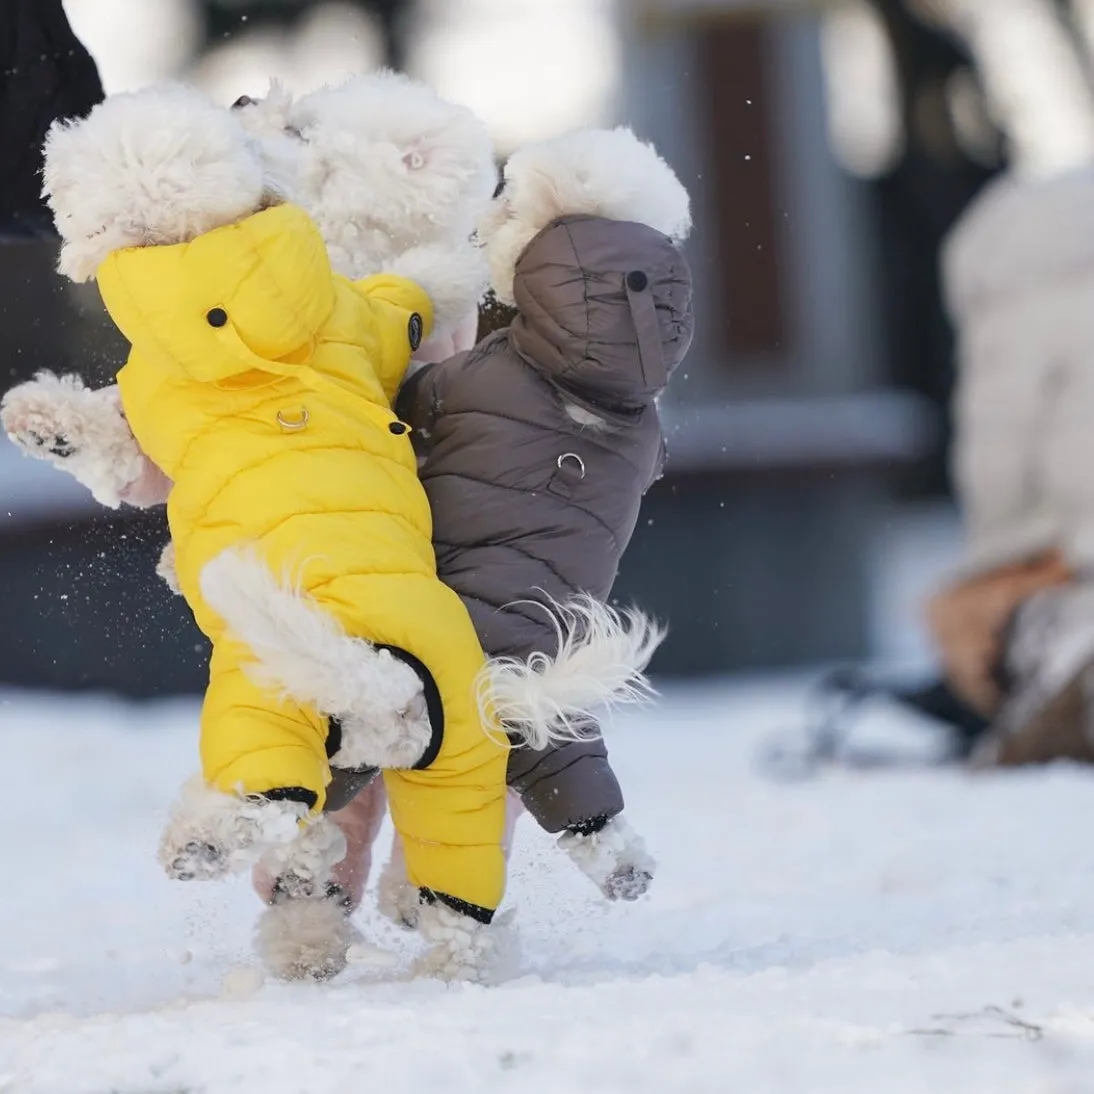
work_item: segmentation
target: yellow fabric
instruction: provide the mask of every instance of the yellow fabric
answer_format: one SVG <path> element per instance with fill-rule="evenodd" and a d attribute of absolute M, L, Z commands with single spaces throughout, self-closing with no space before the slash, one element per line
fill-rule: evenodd
<path fill-rule="evenodd" d="M 251 543 L 273 572 L 299 575 L 302 586 L 352 634 L 410 652 L 431 671 L 441 695 L 446 723 L 440 754 L 427 771 L 385 773 L 396 824 L 405 841 L 409 878 L 414 883 L 491 910 L 501 898 L 504 870 L 500 843 L 504 826 L 505 746 L 483 732 L 472 685 L 485 659 L 464 606 L 436 577 L 430 513 L 408 436 L 392 434 L 391 400 L 410 360 L 409 320 L 416 311 L 428 336 L 431 304 L 419 286 L 400 278 L 380 275 L 355 284 L 331 274 L 322 238 L 304 212 L 282 205 L 182 245 L 116 251 L 98 270 L 104 303 L 133 350 L 118 378 L 126 417 L 145 452 L 175 482 L 167 506 L 181 589 L 214 649 L 202 717 L 201 752 L 206 779 L 220 789 L 259 793 L 280 787 L 302 787 L 317 794 L 321 808 L 329 778 L 325 719 L 256 689 L 242 670 L 249 657 L 202 600 L 198 578 L 205 564 L 232 544 Z"/>

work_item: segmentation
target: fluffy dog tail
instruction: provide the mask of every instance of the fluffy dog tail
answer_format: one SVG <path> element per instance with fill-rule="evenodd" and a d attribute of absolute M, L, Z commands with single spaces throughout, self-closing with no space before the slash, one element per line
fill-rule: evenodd
<path fill-rule="evenodd" d="M 578 596 L 564 604 L 553 602 L 543 606 L 550 615 L 558 637 L 558 654 L 553 658 L 538 652 L 527 659 L 501 658 L 489 660 L 479 678 L 480 710 L 502 724 L 519 743 L 537 750 L 554 743 L 582 739 L 589 735 L 589 722 L 594 709 L 644 701 L 655 694 L 644 672 L 667 630 L 635 608 L 619 612 L 589 596 Z"/>
<path fill-rule="evenodd" d="M 248 672 L 257 683 L 293 701 L 354 724 L 370 727 L 368 756 L 358 756 L 353 733 L 344 735 L 342 767 L 386 757 L 383 766 L 409 766 L 417 760 L 429 741 L 428 720 L 392 717 L 397 712 L 413 713 L 421 704 L 421 682 L 413 670 L 386 651 L 346 634 L 338 622 L 286 576 L 280 583 L 254 551 L 229 548 L 206 565 L 201 574 L 202 596 L 256 657 Z M 620 613 L 586 595 L 563 604 L 544 604 L 558 635 L 558 655 L 534 654 L 526 660 L 502 657 L 488 661 L 476 682 L 484 726 L 500 725 L 521 743 L 534 748 L 587 736 L 594 709 L 643 701 L 654 693 L 643 671 L 666 634 L 663 628 L 635 608 Z"/>
<path fill-rule="evenodd" d="M 280 583 L 261 559 L 250 549 L 227 549 L 207 564 L 201 574 L 201 591 L 208 604 L 222 617 L 232 632 L 250 648 L 257 661 L 248 669 L 254 681 L 302 705 L 312 706 L 323 713 L 340 718 L 351 717 L 381 723 L 390 719 L 393 711 L 406 711 L 420 693 L 421 682 L 411 668 L 364 640 L 347 635 L 337 620 L 305 593 L 287 574 Z"/>

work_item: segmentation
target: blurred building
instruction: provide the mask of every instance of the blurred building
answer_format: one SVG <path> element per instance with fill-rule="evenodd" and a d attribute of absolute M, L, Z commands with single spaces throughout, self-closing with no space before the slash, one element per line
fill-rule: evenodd
<path fill-rule="evenodd" d="M 175 76 L 196 80 L 225 101 L 262 89 L 271 75 L 299 91 L 384 63 L 403 66 L 482 114 L 501 150 L 574 126 L 626 122 L 657 143 L 694 194 L 696 231 L 688 250 L 697 277 L 699 329 L 691 356 L 665 402 L 670 458 L 668 475 L 652 492 L 618 585 L 620 599 L 636 599 L 670 621 L 672 634 L 656 666 L 662 673 L 684 675 L 865 655 L 871 592 L 868 552 L 894 489 L 944 490 L 942 413 L 948 396 L 952 349 L 934 272 L 938 243 L 960 211 L 1007 158 L 1006 132 L 1026 134 L 1025 155 L 1056 164 L 1085 154 L 1082 109 L 1055 143 L 1036 139 L 1035 109 L 1009 108 L 1024 121 L 1010 128 L 988 101 L 1000 97 L 998 27 L 977 19 L 970 0 L 877 0 L 827 4 L 774 0 L 454 0 L 67 0 L 72 25 L 97 58 L 108 93 Z M 117 688 L 144 695 L 202 686 L 204 646 L 181 605 L 158 586 L 151 569 L 166 534 L 159 514 L 97 513 L 79 489 L 0 444 L 0 601 L 8 607 L 0 634 L 0 683 Z M 105 381 L 125 352 L 92 293 L 63 285 L 50 273 L 51 247 L 28 242 L 0 249 L 8 351 L 4 387 L 42 367 L 67 367 Z M 1022 16 L 1039 0 L 997 0 Z M 1071 103 L 1089 92 L 1085 83 L 1056 96 Z"/>

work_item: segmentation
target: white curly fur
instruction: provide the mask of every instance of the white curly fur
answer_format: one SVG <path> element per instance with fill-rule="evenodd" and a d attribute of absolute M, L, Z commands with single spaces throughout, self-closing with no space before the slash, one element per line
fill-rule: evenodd
<path fill-rule="evenodd" d="M 434 305 L 434 334 L 442 337 L 454 329 L 485 293 L 488 280 L 485 258 L 468 244 L 476 223 L 488 205 L 496 180 L 492 143 L 485 125 L 467 109 L 445 101 L 426 85 L 399 74 L 384 71 L 356 77 L 339 86 L 315 91 L 295 101 L 274 83 L 267 98 L 237 111 L 243 125 L 258 139 L 267 173 L 278 178 L 284 190 L 313 217 L 325 240 L 334 270 L 353 279 L 384 271 L 411 277 L 427 291 Z"/>
<path fill-rule="evenodd" d="M 644 701 L 654 693 L 644 671 L 667 631 L 636 608 L 619 612 L 589 596 L 578 596 L 562 605 L 550 600 L 526 602 L 541 608 L 550 618 L 558 638 L 558 651 L 554 659 L 539 651 L 524 661 L 514 658 L 492 658 L 480 673 L 478 694 L 484 719 L 491 713 L 513 738 L 534 749 L 546 748 L 551 742 L 580 739 L 588 735 L 589 714 L 597 707 Z"/>
<path fill-rule="evenodd" d="M 411 668 L 366 641 L 348 636 L 336 619 L 300 590 L 298 582 L 286 574 L 280 583 L 252 549 L 228 549 L 204 566 L 200 580 L 203 597 L 256 656 L 248 671 L 259 684 L 340 719 L 342 726 L 342 748 L 332 760 L 334 766 L 353 768 L 365 766 L 400 768 L 413 766 L 426 750 L 432 735 L 420 680 Z"/>
<path fill-rule="evenodd" d="M 314 216 L 326 240 L 334 263 L 347 276 L 358 277 L 384 269 L 391 258 L 417 245 L 467 240 L 489 202 L 497 179 L 492 143 L 486 125 L 469 110 L 445 100 L 424 83 L 386 70 L 353 78 L 338 87 L 322 89 L 301 97 L 291 109 L 290 123 L 304 144 L 295 198 Z"/>
<path fill-rule="evenodd" d="M 162 834 L 157 858 L 169 876 L 182 880 L 209 880 L 240 872 L 249 867 L 267 850 L 296 840 L 300 833 L 300 823 L 309 811 L 302 803 L 269 800 L 224 793 L 208 785 L 199 774 L 186 783 L 172 807 L 169 821 Z"/>
<path fill-rule="evenodd" d="M 9 437 L 25 454 L 47 461 L 71 474 L 88 489 L 99 503 L 112 508 L 120 506 L 125 490 L 141 476 L 146 466 L 146 460 L 123 415 L 117 387 L 90 390 L 76 374 L 60 376 L 41 370 L 34 378 L 9 390 L 0 402 L 0 423 Z"/>
<path fill-rule="evenodd" d="M 179 584 L 176 562 L 174 541 L 169 541 L 163 548 L 155 569 L 156 573 L 172 592 L 177 595 L 181 595 L 181 588 Z"/>
<path fill-rule="evenodd" d="M 433 308 L 433 325 L 431 341 L 448 335 L 459 327 L 487 289 L 489 275 L 485 259 L 480 249 L 468 243 L 430 244 L 412 248 L 394 257 L 385 267 L 385 272 L 405 277 L 419 285 L 429 297 Z"/>
<path fill-rule="evenodd" d="M 258 919 L 255 932 L 255 948 L 266 969 L 277 978 L 292 981 L 323 981 L 331 978 L 345 969 L 350 949 L 364 940 L 343 910 L 336 902 L 321 896 L 283 901 L 266 908 Z"/>
<path fill-rule="evenodd" d="M 59 271 L 76 281 L 90 280 L 108 254 L 121 248 L 179 243 L 239 220 L 262 207 L 270 198 L 262 162 L 238 118 L 192 89 L 181 87 L 163 87 L 111 96 L 94 108 L 86 119 L 54 124 L 45 143 L 44 190 L 62 240 Z"/>
<path fill-rule="evenodd" d="M 516 966 L 518 954 L 518 936 L 513 926 L 511 913 L 496 917 L 490 925 L 480 923 L 438 902 L 421 908 L 418 919 L 418 929 L 430 948 L 415 962 L 414 973 L 450 981 L 468 981 L 493 985 L 509 976 Z"/>
<path fill-rule="evenodd" d="M 259 863 L 260 869 L 270 877 L 290 879 L 296 894 L 321 895 L 327 882 L 331 879 L 333 868 L 344 859 L 347 851 L 346 837 L 338 825 L 325 814 L 321 814 L 304 825 L 290 842 L 278 845 L 264 852 Z"/>
<path fill-rule="evenodd" d="M 629 128 L 619 127 L 609 130 L 584 129 L 553 139 L 525 146 L 512 155 L 504 168 L 505 186 L 479 223 L 479 235 L 485 246 L 490 267 L 492 288 L 503 303 L 514 304 L 513 287 L 515 268 L 523 252 L 536 235 L 560 216 L 585 214 L 613 220 L 637 222 L 653 228 L 681 243 L 691 231 L 690 197 L 679 179 L 650 143 L 640 141 Z"/>

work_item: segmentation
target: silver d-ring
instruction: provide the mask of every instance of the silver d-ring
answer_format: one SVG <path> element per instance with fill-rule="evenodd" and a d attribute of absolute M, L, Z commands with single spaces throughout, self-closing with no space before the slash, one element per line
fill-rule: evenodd
<path fill-rule="evenodd" d="M 280 410 L 277 412 L 276 419 L 278 424 L 284 432 L 295 432 L 305 430 L 308 424 L 310 415 L 306 407 L 301 407 L 299 411 L 300 416 L 296 419 L 292 419 L 285 417 L 285 412 Z"/>
<path fill-rule="evenodd" d="M 579 472 L 579 478 L 584 479 L 586 471 L 585 465 L 581 457 L 575 453 L 569 452 L 560 455 L 557 459 L 557 468 L 562 471 L 567 460 L 571 460 L 575 462 Z"/>

